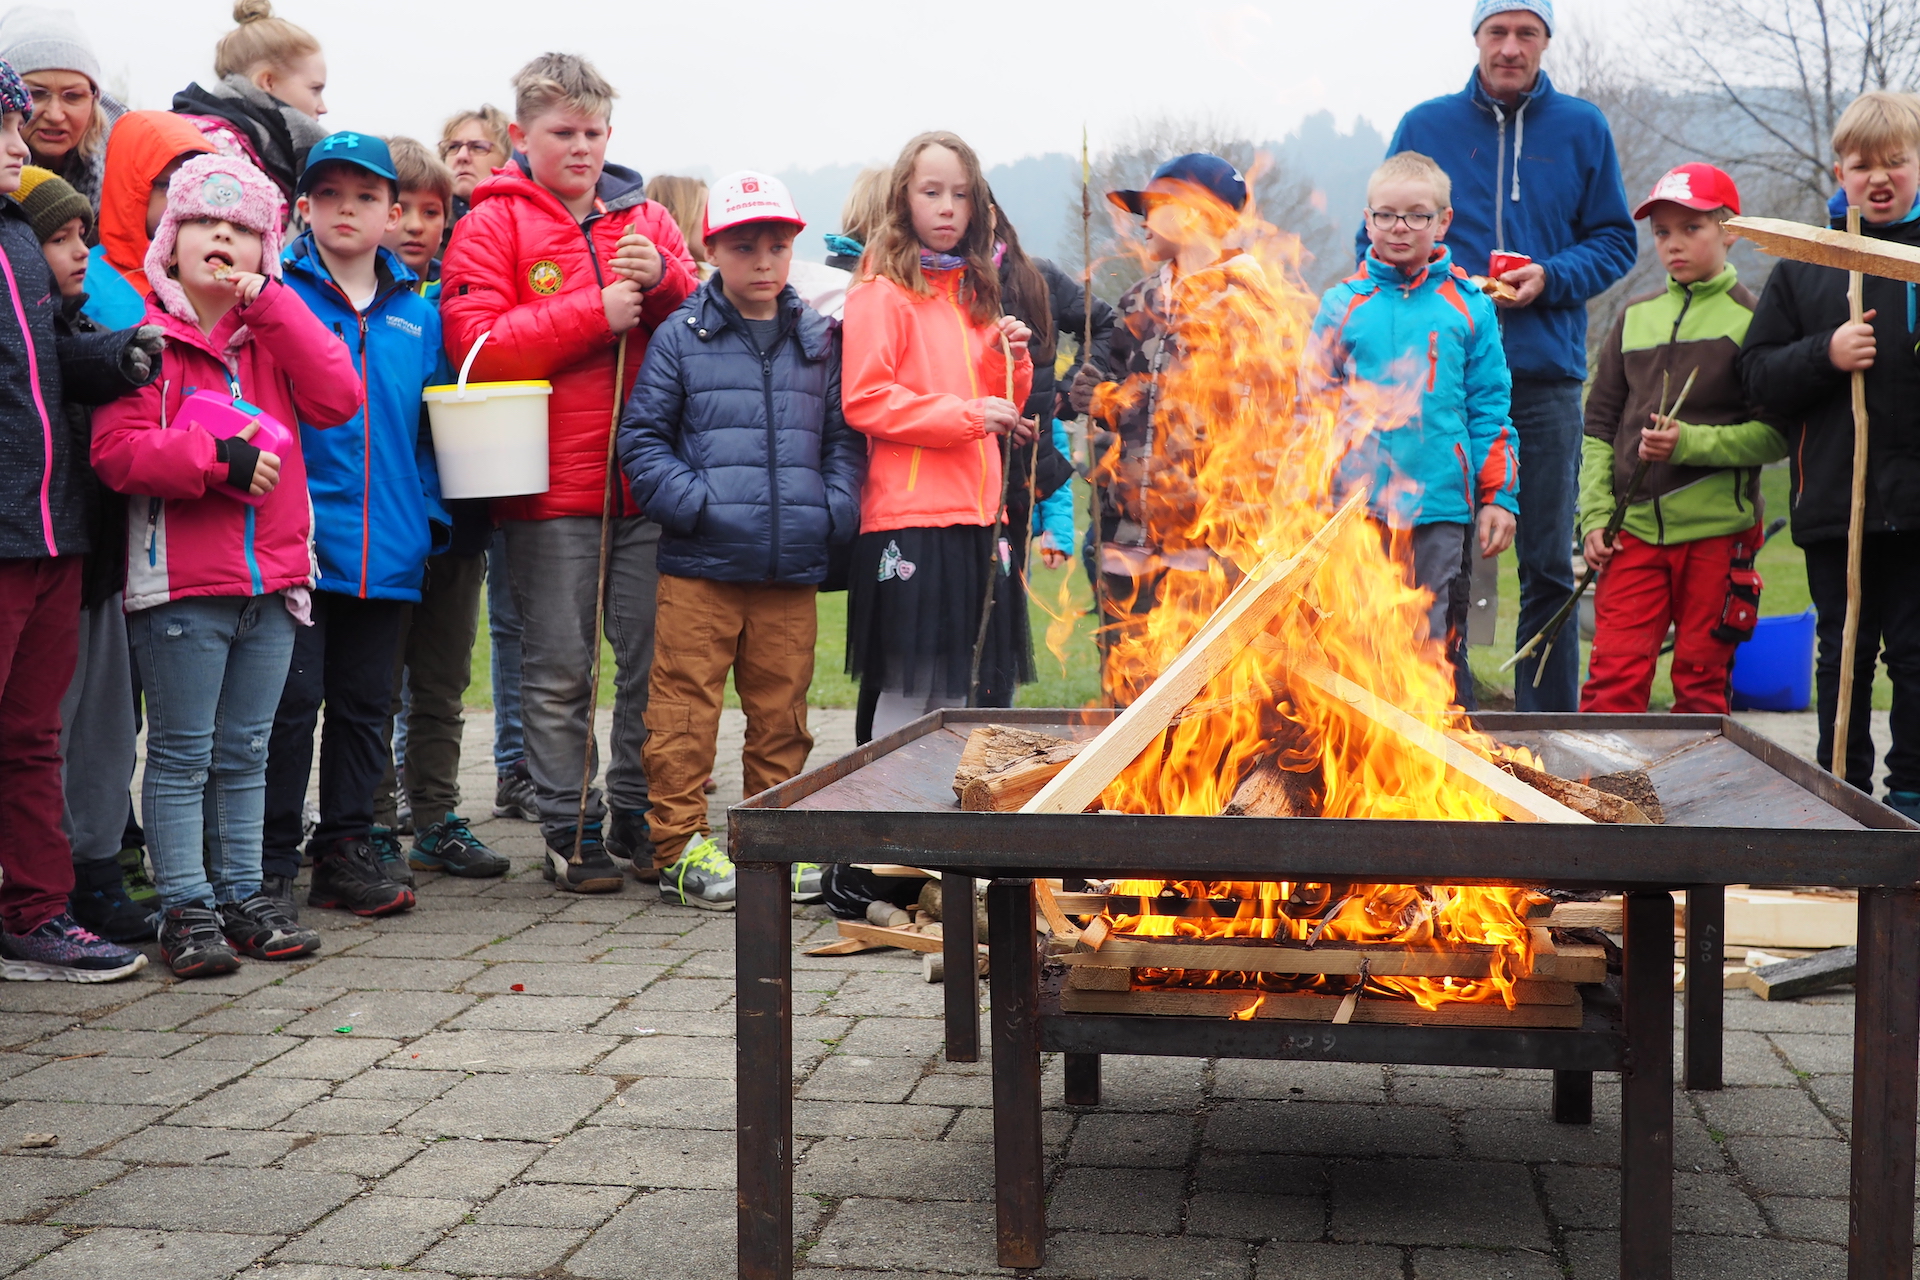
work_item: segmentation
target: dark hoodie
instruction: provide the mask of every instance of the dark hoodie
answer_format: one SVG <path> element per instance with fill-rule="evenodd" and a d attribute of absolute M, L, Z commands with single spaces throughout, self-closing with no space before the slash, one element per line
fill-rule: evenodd
<path fill-rule="evenodd" d="M 225 131 L 240 143 L 250 160 L 273 180 L 291 205 L 296 184 L 311 148 L 328 134 L 326 128 L 314 118 L 263 91 L 243 76 L 230 74 L 209 88 L 194 83 L 174 96 L 172 108 L 211 137 Z"/>

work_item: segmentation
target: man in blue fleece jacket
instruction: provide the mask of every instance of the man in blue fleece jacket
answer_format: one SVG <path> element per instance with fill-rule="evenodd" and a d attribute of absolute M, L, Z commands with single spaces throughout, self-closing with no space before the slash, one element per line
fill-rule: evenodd
<path fill-rule="evenodd" d="M 1480 63 L 1463 91 L 1420 104 L 1402 117 L 1387 154 L 1410 150 L 1434 157 L 1453 181 L 1455 219 L 1446 239 L 1454 260 L 1475 274 L 1486 273 L 1495 251 L 1527 255 L 1533 262 L 1501 275 L 1518 297 L 1499 301 L 1505 352 L 1513 380 L 1512 417 L 1520 443 L 1520 509 L 1517 539 L 1521 596 L 1517 638 L 1522 644 L 1547 622 L 1575 587 L 1570 563 L 1582 426 L 1581 390 L 1586 376 L 1586 303 L 1627 274 L 1637 257 L 1637 243 L 1609 127 L 1601 111 L 1586 101 L 1556 92 L 1539 64 L 1551 38 L 1552 0 L 1478 0 L 1472 20 Z M 1537 688 L 1534 657 L 1517 666 L 1515 704 L 1522 711 L 1574 711 L 1578 705 L 1579 659 L 1577 645 L 1555 645 Z M 1467 572 L 1456 589 L 1456 609 L 1464 623 Z M 1359 256 L 1368 248 L 1364 226 L 1355 240 Z"/>

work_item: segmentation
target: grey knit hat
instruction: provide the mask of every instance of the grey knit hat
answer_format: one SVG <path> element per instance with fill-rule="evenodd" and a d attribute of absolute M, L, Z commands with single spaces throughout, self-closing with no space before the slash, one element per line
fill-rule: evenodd
<path fill-rule="evenodd" d="M 99 61 L 72 11 L 32 5 L 20 5 L 0 16 L 0 56 L 22 74 L 45 70 L 70 70 L 87 76 L 97 90 L 101 87 L 102 75 Z"/>

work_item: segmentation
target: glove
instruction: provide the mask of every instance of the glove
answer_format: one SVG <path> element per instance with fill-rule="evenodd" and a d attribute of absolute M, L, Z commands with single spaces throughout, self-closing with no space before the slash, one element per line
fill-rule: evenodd
<path fill-rule="evenodd" d="M 226 483 L 242 493 L 249 493 L 257 463 L 262 451 L 249 442 L 235 437 L 215 440 L 216 460 L 228 464 Z"/>
<path fill-rule="evenodd" d="M 134 329 L 122 354 L 124 369 L 129 378 L 141 386 L 150 380 L 158 366 L 161 353 L 165 349 L 166 341 L 161 327 L 153 324 L 141 324 Z"/>
<path fill-rule="evenodd" d="M 1068 401 L 1077 414 L 1087 413 L 1091 407 L 1096 389 L 1101 383 L 1108 381 L 1090 361 L 1082 363 L 1068 390 Z"/>

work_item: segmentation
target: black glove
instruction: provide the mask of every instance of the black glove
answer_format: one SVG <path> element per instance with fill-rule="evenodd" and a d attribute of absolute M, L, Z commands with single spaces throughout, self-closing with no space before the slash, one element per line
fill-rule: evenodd
<path fill-rule="evenodd" d="M 132 330 L 129 340 L 122 353 L 124 371 L 131 381 L 142 386 L 150 381 L 158 367 L 161 353 L 167 342 L 159 325 L 143 323 Z"/>
<path fill-rule="evenodd" d="M 262 451 L 247 441 L 234 437 L 216 440 L 216 459 L 228 465 L 227 484 L 243 493 L 249 493 L 257 463 Z"/>

